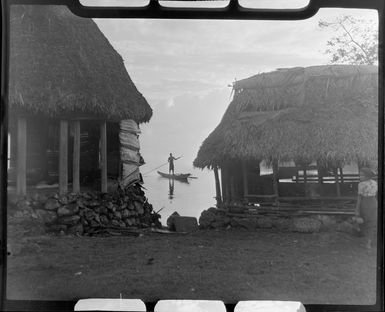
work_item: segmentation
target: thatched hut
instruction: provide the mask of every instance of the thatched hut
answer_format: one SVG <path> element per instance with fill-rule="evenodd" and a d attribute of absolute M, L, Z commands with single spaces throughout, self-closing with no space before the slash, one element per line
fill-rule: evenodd
<path fill-rule="evenodd" d="M 18 5 L 11 8 L 10 44 L 9 117 L 9 127 L 11 146 L 11 166 L 15 167 L 15 177 L 18 194 L 26 194 L 27 180 L 35 181 L 44 180 L 58 172 L 60 193 L 66 193 L 69 177 L 73 182 L 73 191 L 79 192 L 82 172 L 99 172 L 102 192 L 107 191 L 107 175 L 112 171 L 118 176 L 121 151 L 119 137 L 121 121 L 128 120 L 124 127 L 125 132 L 131 132 L 134 137 L 130 146 L 124 146 L 131 148 L 138 158 L 139 145 L 135 140 L 139 131 L 137 125 L 150 119 L 153 111 L 143 96 L 137 89 L 126 71 L 122 57 L 114 49 L 93 21 L 75 16 L 64 6 L 38 6 Z"/>
<path fill-rule="evenodd" d="M 194 166 L 201 168 L 213 168 L 216 174 L 217 198 L 224 201 L 257 199 L 278 201 L 283 197 L 351 197 L 358 180 L 357 172 L 345 175 L 343 169 L 346 164 L 367 164 L 377 160 L 378 116 L 378 69 L 374 66 L 333 65 L 302 68 L 280 69 L 272 72 L 259 74 L 234 83 L 234 96 L 220 123 L 203 143 L 194 162 Z M 262 161 L 272 168 L 272 175 L 260 176 L 260 165 Z M 221 169 L 221 188 L 219 181 L 218 169 Z M 308 174 L 310 169 L 314 174 Z"/>

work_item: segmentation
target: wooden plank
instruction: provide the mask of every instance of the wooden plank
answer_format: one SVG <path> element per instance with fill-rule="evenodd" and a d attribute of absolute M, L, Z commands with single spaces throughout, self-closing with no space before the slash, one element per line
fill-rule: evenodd
<path fill-rule="evenodd" d="M 359 177 L 348 177 L 344 176 L 343 179 L 339 178 L 344 182 L 342 183 L 355 182 L 359 181 Z M 307 177 L 307 182 L 316 183 L 320 182 L 319 181 L 316 177 Z M 323 177 L 323 182 L 335 182 L 335 177 Z M 304 178 L 303 177 L 299 177 L 298 180 L 298 182 L 302 183 L 304 182 Z M 292 179 L 293 183 L 295 180 L 296 179 Z"/>
<path fill-rule="evenodd" d="M 248 195 L 244 197 L 249 198 L 275 198 L 278 196 L 275 194 L 265 195 L 249 194 Z"/>
<path fill-rule="evenodd" d="M 278 207 L 270 203 L 270 205 L 261 205 L 256 207 L 254 206 L 235 206 L 229 205 L 230 208 L 234 208 L 238 210 L 240 209 L 247 210 L 251 209 L 252 210 L 256 210 L 261 211 L 274 208 L 274 210 L 287 211 L 340 211 L 344 212 L 349 211 L 354 211 L 355 207 L 353 203 L 349 205 L 345 205 L 344 208 L 339 207 L 321 206 L 323 207 L 313 206 L 315 207 L 309 206 L 299 206 L 301 205 L 285 206 L 283 205 Z"/>
<path fill-rule="evenodd" d="M 68 191 L 68 121 L 66 120 L 61 120 L 60 123 L 60 127 L 59 150 L 59 193 L 62 195 L 67 193 Z"/>
<path fill-rule="evenodd" d="M 80 135 L 81 129 L 79 120 L 75 120 L 73 124 L 74 130 L 73 152 L 73 192 L 75 193 L 79 193 L 80 191 Z"/>
<path fill-rule="evenodd" d="M 106 123 L 104 120 L 100 125 L 100 153 L 101 159 L 100 157 L 101 163 L 101 192 L 103 193 L 107 193 L 107 130 Z"/>
<path fill-rule="evenodd" d="M 306 201 L 300 202 L 302 201 L 289 202 L 285 202 L 281 201 L 280 204 L 281 207 L 312 207 L 310 208 L 318 207 L 319 209 L 323 209 L 326 207 L 331 207 L 341 209 L 346 209 L 343 207 L 351 206 L 352 204 L 355 205 L 356 200 L 352 200 L 350 201 Z M 261 206 L 271 204 L 269 203 L 260 203 Z"/>
<path fill-rule="evenodd" d="M 23 196 L 26 195 L 27 188 L 26 181 L 26 175 L 27 145 L 27 122 L 25 117 L 19 117 L 17 120 L 17 174 L 16 185 L 17 195 Z"/>
<path fill-rule="evenodd" d="M 312 211 L 324 211 L 328 210 L 345 211 L 353 211 L 354 209 L 354 203 L 352 203 L 348 205 L 346 204 L 345 203 L 344 208 L 333 206 L 328 205 L 326 206 L 320 206 L 314 205 L 316 206 L 310 205 L 306 206 L 296 205 L 286 206 L 288 205 L 280 205 L 279 209 L 284 210 L 289 210 L 287 211 L 294 210 L 299 210 L 303 211 L 307 210 Z M 265 209 L 271 207 L 267 205 L 263 205 L 259 207 L 261 208 L 259 209 Z"/>
<path fill-rule="evenodd" d="M 348 178 L 352 179 L 359 178 L 359 176 L 357 175 L 352 175 L 344 174 L 344 178 Z M 311 179 L 316 180 L 320 177 L 317 175 L 307 175 L 307 179 L 309 180 Z M 324 176 L 323 179 L 334 179 L 334 176 Z M 304 179 L 304 176 L 299 176 L 299 179 Z"/>
<path fill-rule="evenodd" d="M 357 174 L 352 174 L 344 173 L 344 175 L 343 173 L 344 177 L 359 177 L 359 175 Z M 307 178 L 318 178 L 319 175 L 317 174 L 307 174 Z M 324 176 L 324 178 L 334 178 L 334 176 Z M 299 177 L 303 178 L 303 174 L 302 176 Z"/>
<path fill-rule="evenodd" d="M 359 180 L 359 177 L 344 177 L 344 181 L 352 181 Z M 307 177 L 307 181 L 310 182 L 318 182 L 318 179 L 315 177 Z M 323 177 L 323 181 L 335 181 L 335 177 Z M 303 182 L 304 180 L 304 178 L 303 177 L 299 177 L 298 181 Z M 293 178 L 292 181 L 295 181 L 295 178 Z"/>
<path fill-rule="evenodd" d="M 341 197 L 279 197 L 279 200 L 282 201 L 308 201 L 315 200 L 319 201 L 326 200 L 338 201 L 347 200 L 354 200 L 357 198 L 355 197 L 339 196 Z"/>
<path fill-rule="evenodd" d="M 344 174 L 344 179 L 357 179 L 360 177 L 357 175 L 350 175 Z M 316 181 L 318 178 L 318 176 L 316 175 L 307 175 L 307 180 L 312 180 Z M 334 175 L 332 176 L 325 176 L 322 178 L 328 180 L 334 179 Z M 303 180 L 304 178 L 304 176 L 299 176 L 299 179 Z"/>
<path fill-rule="evenodd" d="M 217 205 L 220 205 L 222 201 L 221 194 L 221 188 L 219 178 L 218 169 L 216 165 L 214 168 L 215 183 L 216 189 L 216 197 Z"/>
<path fill-rule="evenodd" d="M 257 218 L 261 216 L 262 215 L 266 215 L 293 216 L 303 216 L 315 214 L 326 215 L 348 215 L 346 216 L 354 215 L 354 212 L 327 211 L 304 211 L 292 212 L 288 212 L 277 210 L 271 211 L 265 210 L 267 211 L 258 211 L 258 213 L 226 213 L 226 215 L 231 217 L 252 218 Z"/>

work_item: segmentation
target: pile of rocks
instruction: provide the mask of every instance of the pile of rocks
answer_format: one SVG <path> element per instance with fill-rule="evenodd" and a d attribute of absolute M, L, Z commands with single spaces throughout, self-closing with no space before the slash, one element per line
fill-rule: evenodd
<path fill-rule="evenodd" d="M 113 228 L 117 229 L 132 228 L 140 228 L 154 226 L 160 227 L 160 215 L 154 212 L 151 204 L 149 204 L 139 184 L 136 184 L 125 189 L 120 189 L 113 193 L 109 194 L 94 192 L 89 192 L 77 194 L 71 193 L 61 197 L 57 194 L 50 196 L 35 194 L 30 199 L 19 200 L 17 205 L 29 205 L 36 215 L 38 219 L 42 220 L 50 231 L 69 234 L 89 235 L 101 228 Z"/>
<path fill-rule="evenodd" d="M 275 229 L 281 231 L 285 231 L 309 233 L 324 231 L 339 231 L 354 234 L 360 231 L 357 225 L 350 216 L 335 216 L 323 215 L 301 216 L 291 215 L 293 216 L 286 216 L 277 214 L 273 215 L 265 214 L 241 217 L 237 216 L 229 216 L 223 211 L 213 207 L 202 212 L 199 221 L 199 227 L 202 229 L 240 228 L 249 230 L 266 229 Z"/>
<path fill-rule="evenodd" d="M 231 224 L 231 218 L 226 215 L 226 213 L 221 210 L 220 210 L 216 208 L 212 207 L 208 209 L 203 211 L 199 219 L 199 227 L 202 229 L 210 229 L 225 228 Z"/>

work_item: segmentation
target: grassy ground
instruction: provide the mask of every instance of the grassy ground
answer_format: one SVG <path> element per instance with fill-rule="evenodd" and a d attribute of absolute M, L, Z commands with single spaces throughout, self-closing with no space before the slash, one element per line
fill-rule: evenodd
<path fill-rule="evenodd" d="M 149 233 L 139 237 L 66 237 L 42 235 L 23 239 L 10 235 L 9 243 L 20 247 L 8 257 L 7 299 L 68 300 L 91 297 L 119 297 L 120 292 L 125 298 L 140 298 L 145 300 L 170 299 L 219 299 L 229 302 L 248 299 L 298 300 L 305 303 L 356 304 L 373 304 L 375 299 L 375 253 L 366 253 L 362 239 L 339 233 L 318 233 L 314 234 L 280 233 L 268 230 L 259 231 L 229 230 L 219 231 L 202 231 L 192 234 L 161 234 Z"/>

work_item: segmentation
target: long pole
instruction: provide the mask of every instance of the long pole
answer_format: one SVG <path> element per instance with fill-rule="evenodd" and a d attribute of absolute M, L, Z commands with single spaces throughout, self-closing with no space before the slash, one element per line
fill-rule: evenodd
<path fill-rule="evenodd" d="M 144 176 L 164 166 L 168 164 L 168 161 L 159 166 L 145 173 L 143 173 L 143 177 Z M 179 159 L 183 157 L 184 156 L 181 156 L 179 157 L 176 158 Z"/>

